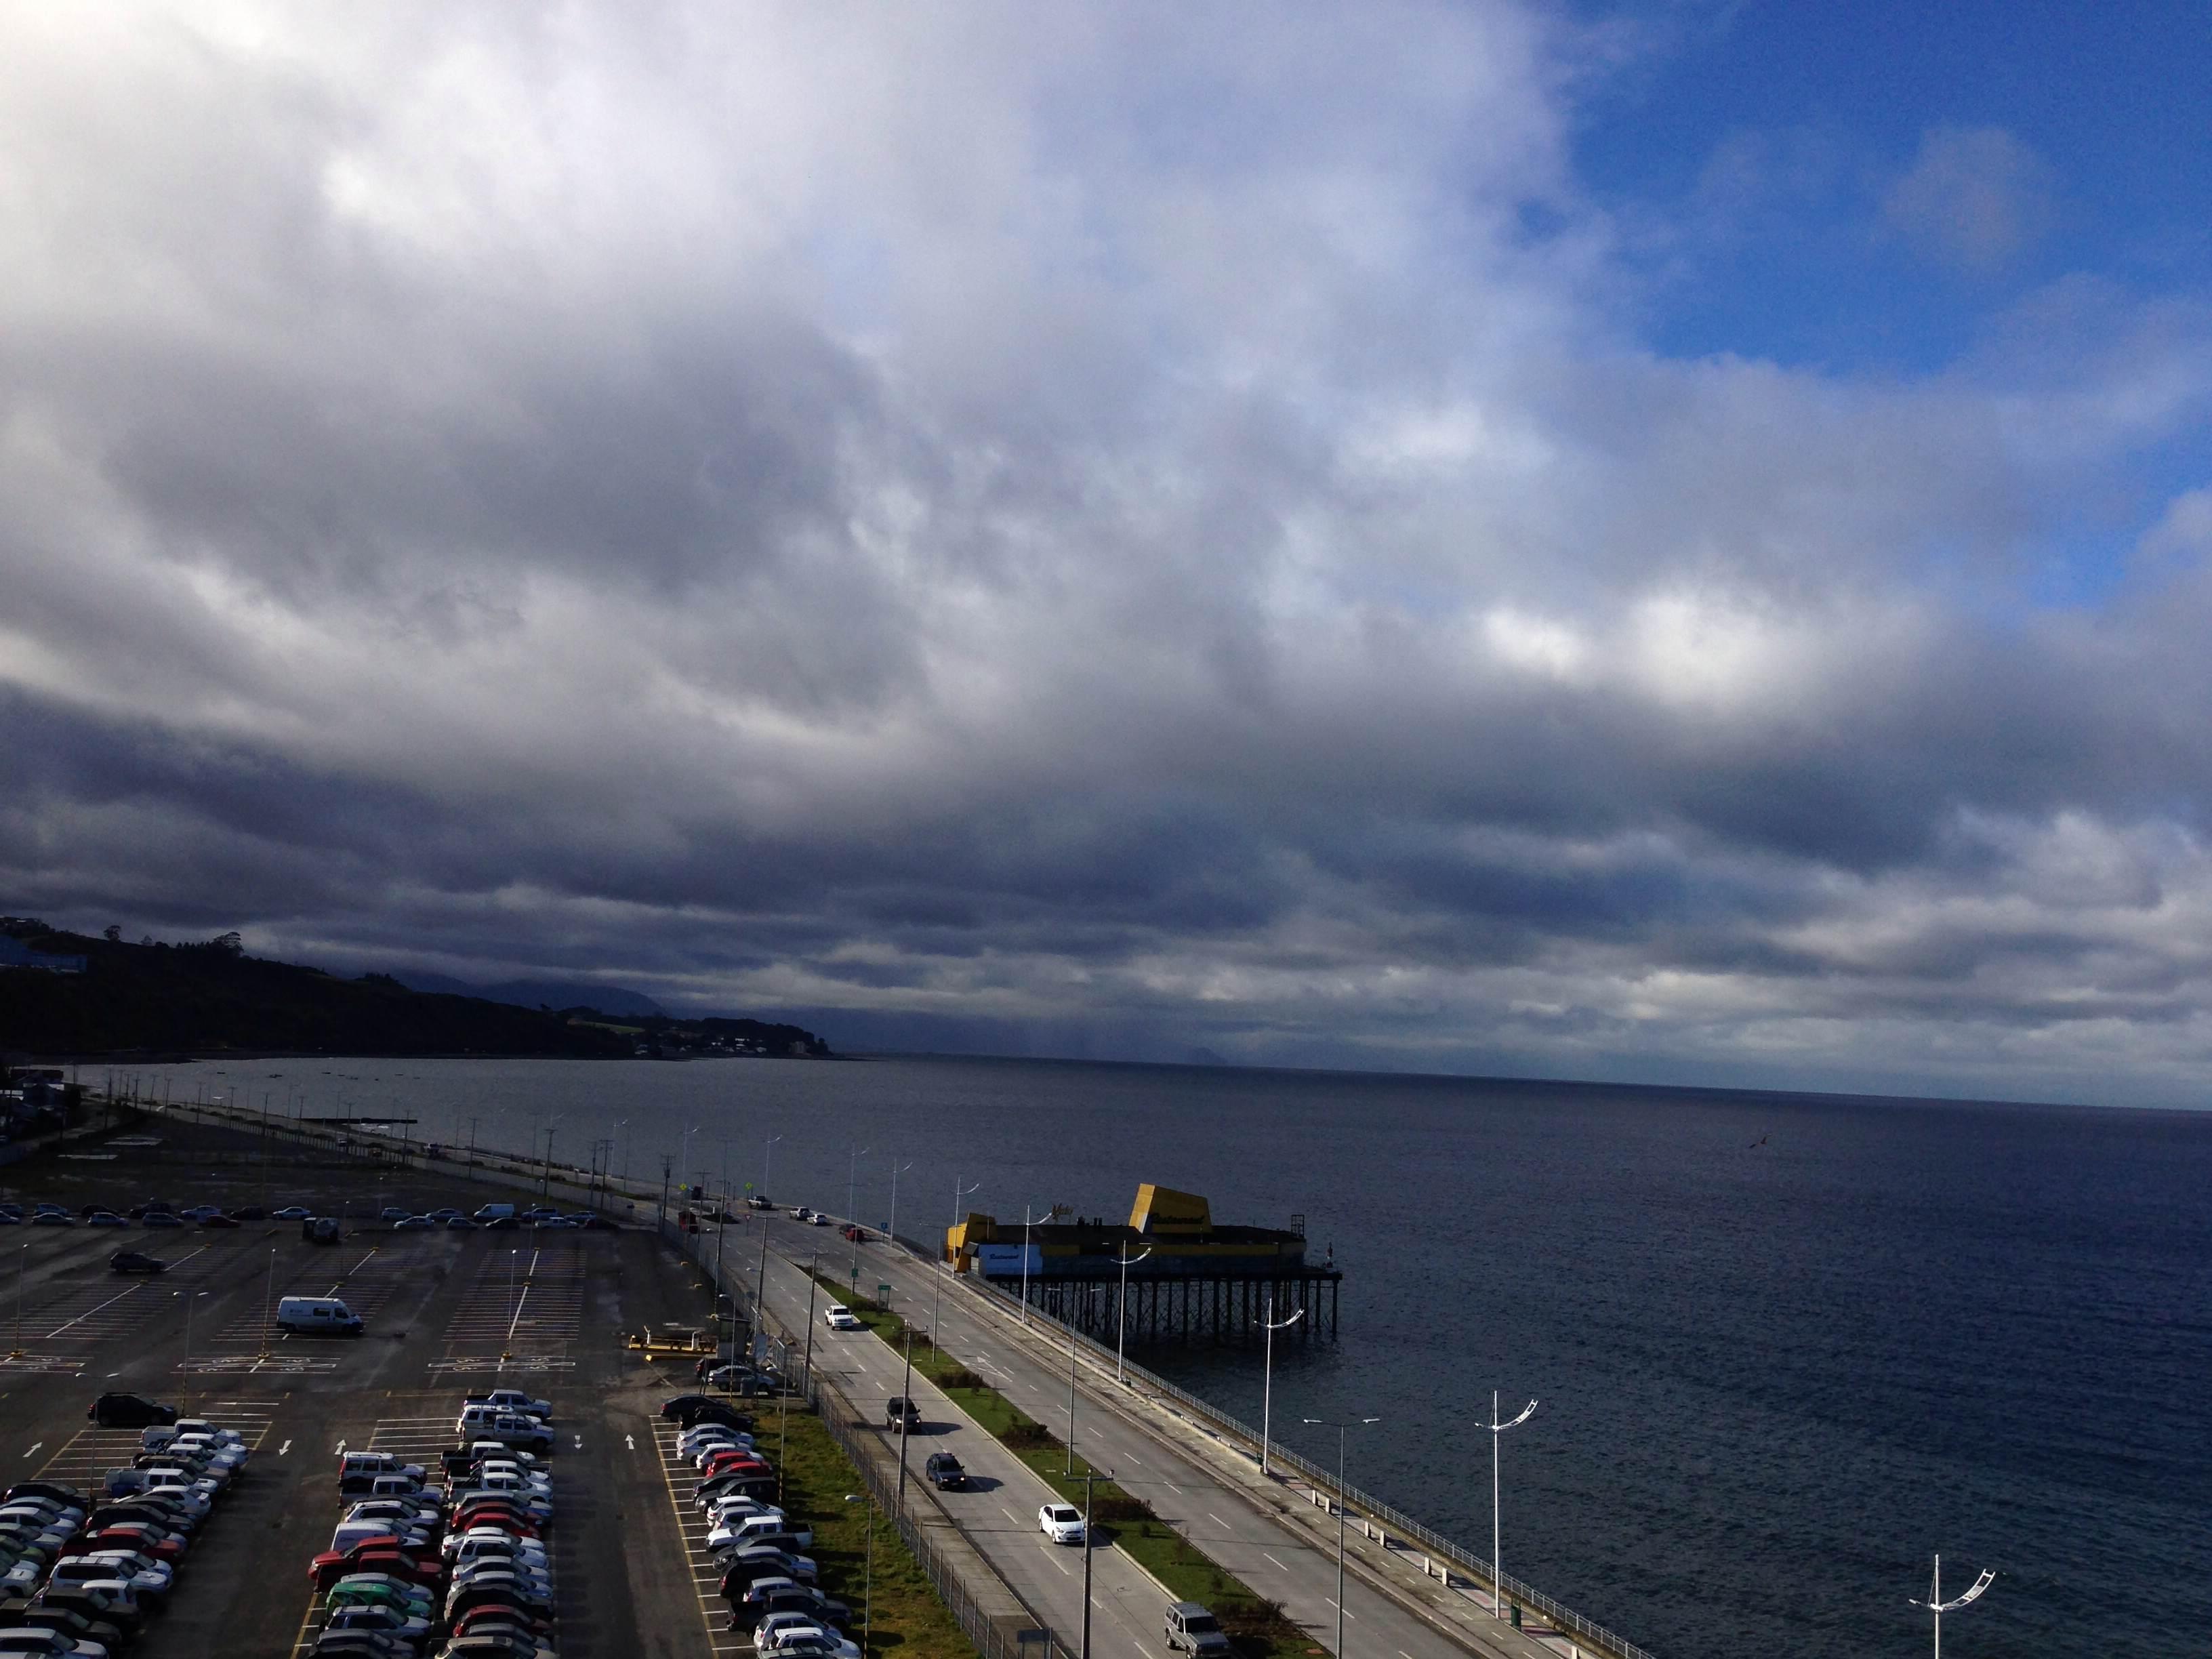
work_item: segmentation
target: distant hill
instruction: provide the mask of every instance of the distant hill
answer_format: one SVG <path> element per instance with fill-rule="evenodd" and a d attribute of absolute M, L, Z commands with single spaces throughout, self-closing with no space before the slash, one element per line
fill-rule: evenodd
<path fill-rule="evenodd" d="M 471 997 L 520 1007 L 556 1009 L 587 1008 L 608 1016 L 665 1017 L 667 1012 L 650 997 L 633 990 L 586 981 L 516 980 L 481 986 L 446 975 L 402 969 L 391 975 L 410 990 Z"/>
<path fill-rule="evenodd" d="M 3 918 L 0 931 L 22 948 L 9 957 L 58 959 L 82 971 L 49 971 L 48 965 L 0 966 L 0 1050 L 47 1056 L 137 1054 L 208 1054 L 231 1050 L 387 1055 L 466 1054 L 625 1058 L 647 1051 L 694 1054 L 693 1036 L 772 1039 L 760 1052 L 828 1054 L 827 1043 L 799 1028 L 750 1021 L 675 1022 L 635 993 L 617 993 L 645 1003 L 651 1012 L 626 1016 L 646 1030 L 617 1032 L 588 1018 L 593 1012 L 612 1016 L 602 988 L 547 985 L 535 988 L 589 993 L 562 1011 L 552 997 L 535 996 L 525 1006 L 482 996 L 411 989 L 386 975 L 345 980 L 315 969 L 250 957 L 234 933 L 199 944 L 140 943 L 70 934 L 27 918 Z"/>

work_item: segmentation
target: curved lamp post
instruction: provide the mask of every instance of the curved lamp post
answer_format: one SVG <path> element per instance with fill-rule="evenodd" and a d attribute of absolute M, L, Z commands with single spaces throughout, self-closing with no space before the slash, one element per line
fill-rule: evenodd
<path fill-rule="evenodd" d="M 1125 1243 L 1120 1253 L 1121 1282 L 1117 1310 L 1117 1383 L 1126 1385 L 1125 1347 L 1127 1267 L 1147 1258 L 1153 1251 L 1154 1247 L 1147 1245 L 1142 1253 L 1130 1258 Z"/>
<path fill-rule="evenodd" d="M 1955 1612 L 1977 1600 L 1990 1588 L 1996 1575 L 1994 1569 L 1984 1569 L 1970 1589 L 1955 1600 L 1947 1602 L 1941 1600 L 1940 1580 L 1941 1557 L 1935 1555 L 1930 1596 L 1925 1601 L 1909 1597 L 1910 1605 L 1929 1611 L 1933 1618 L 1935 1659 L 1941 1659 L 1941 1618 L 1946 1612 Z"/>
<path fill-rule="evenodd" d="M 1499 1516 L 1499 1437 L 1503 1432 L 1524 1422 L 1532 1415 L 1539 1402 L 1533 1398 L 1516 1417 L 1510 1421 L 1500 1421 L 1498 1413 L 1498 1393 L 1494 1389 L 1492 1416 L 1488 1425 L 1492 1435 L 1493 1455 L 1493 1614 L 1501 1620 L 1506 1617 L 1503 1589 Z"/>
<path fill-rule="evenodd" d="M 1295 1324 L 1303 1317 L 1304 1309 L 1297 1310 L 1285 1321 L 1275 1322 L 1272 1319 L 1273 1297 L 1271 1292 L 1262 1328 L 1266 1332 L 1266 1365 L 1263 1385 L 1263 1423 L 1261 1472 L 1264 1478 L 1271 1474 L 1270 1454 L 1273 1335 L 1277 1330 L 1287 1328 Z"/>

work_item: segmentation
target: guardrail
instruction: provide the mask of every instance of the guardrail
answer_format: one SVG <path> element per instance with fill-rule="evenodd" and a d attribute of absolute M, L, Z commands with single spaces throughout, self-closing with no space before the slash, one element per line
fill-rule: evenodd
<path fill-rule="evenodd" d="M 1648 1651 L 1508 1573 L 1494 1583 L 1490 1565 L 1460 1544 L 1358 1488 L 1340 1485 L 1335 1475 L 1271 1438 L 1267 1455 L 1270 1466 L 1291 1468 L 1320 1493 L 1338 1492 L 1347 1518 L 1355 1521 L 1363 1514 L 1382 1528 L 1386 1549 L 1396 1533 L 1422 1546 L 1424 1574 L 1443 1577 L 1449 1586 L 1454 1570 L 1503 1601 L 1537 1613 L 1577 1642 L 1621 1659 L 1655 1659 Z M 1235 1449 L 1257 1464 L 1261 1436 L 1256 1429 L 1138 1364 L 1117 1357 L 1112 1348 L 1032 1307 L 1030 1316 L 1071 1337 L 1100 1364 L 1120 1367 L 1147 1389 L 1176 1401 L 1206 1430 L 1246 1443 Z M 963 1274 L 957 1279 L 975 1294 L 998 1302 L 1010 1316 L 1019 1316 L 1020 1299 L 990 1283 Z M 1449 1565 L 1436 1569 L 1437 1558 Z"/>

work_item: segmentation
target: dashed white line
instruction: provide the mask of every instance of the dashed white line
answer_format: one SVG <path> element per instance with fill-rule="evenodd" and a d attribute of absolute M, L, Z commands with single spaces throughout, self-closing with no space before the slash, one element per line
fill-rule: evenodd
<path fill-rule="evenodd" d="M 1262 1550 L 1261 1554 L 1280 1571 L 1289 1572 L 1290 1569 L 1270 1553 Z"/>
<path fill-rule="evenodd" d="M 1346 1619 L 1357 1621 L 1357 1615 L 1352 1613 L 1347 1609 L 1340 1609 Z M 1332 1598 L 1323 1597 L 1326 1603 L 1333 1607 L 1339 1606 Z"/>
<path fill-rule="evenodd" d="M 1207 1517 L 1225 1530 L 1229 1529 L 1230 1524 L 1217 1515 L 1210 1511 L 1206 1511 Z"/>

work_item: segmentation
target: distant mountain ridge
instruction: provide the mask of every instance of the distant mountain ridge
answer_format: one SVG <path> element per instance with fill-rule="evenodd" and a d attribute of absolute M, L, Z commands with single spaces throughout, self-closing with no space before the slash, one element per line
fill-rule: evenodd
<path fill-rule="evenodd" d="M 397 970 L 389 975 L 411 991 L 457 995 L 520 1007 L 562 1010 L 583 1007 L 609 1016 L 667 1017 L 667 1011 L 647 994 L 627 988 L 579 981 L 513 980 L 490 984 L 477 984 L 444 975 L 415 970 Z"/>
<path fill-rule="evenodd" d="M 382 972 L 344 978 L 316 969 L 248 957 L 236 933 L 200 942 L 125 942 L 116 927 L 100 938 L 73 934 L 29 917 L 0 917 L 0 935 L 12 943 L 0 966 L 0 1056 L 179 1055 L 242 1051 L 401 1056 L 444 1054 L 688 1059 L 738 1055 L 831 1057 L 827 1042 L 799 1026 L 740 1018 L 675 1018 L 635 991 L 559 981 L 515 981 L 457 994 L 428 975 L 414 988 Z"/>

